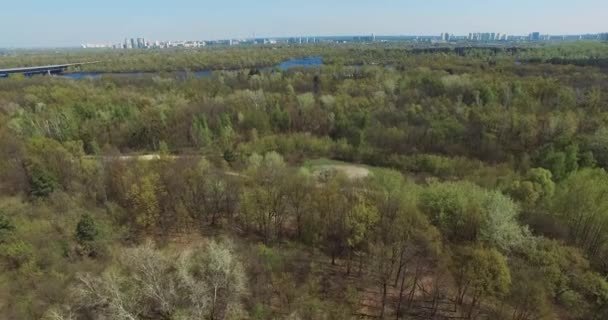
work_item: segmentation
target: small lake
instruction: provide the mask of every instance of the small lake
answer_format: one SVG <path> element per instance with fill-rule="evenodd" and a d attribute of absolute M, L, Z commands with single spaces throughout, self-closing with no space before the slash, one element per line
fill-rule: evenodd
<path fill-rule="evenodd" d="M 258 68 L 262 72 L 271 72 L 276 70 L 285 71 L 296 68 L 317 68 L 323 65 L 323 57 L 303 57 L 305 58 L 290 59 L 272 67 L 268 67 Z M 88 79 L 97 79 L 104 75 L 112 75 L 139 78 L 148 77 L 161 74 L 160 72 L 126 72 L 122 73 L 118 72 L 75 72 L 71 73 L 63 73 L 56 76 L 75 80 Z M 172 72 L 168 72 L 167 74 L 175 75 L 179 79 L 185 79 L 190 76 L 197 78 L 204 78 L 211 77 L 214 72 L 223 71 L 237 71 L 235 70 L 204 70 L 202 71 L 188 72 L 184 71 Z"/>

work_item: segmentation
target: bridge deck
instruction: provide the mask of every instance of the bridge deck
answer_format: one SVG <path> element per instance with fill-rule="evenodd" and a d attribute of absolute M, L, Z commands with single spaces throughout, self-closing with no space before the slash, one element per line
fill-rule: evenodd
<path fill-rule="evenodd" d="M 68 67 L 85 65 L 88 64 L 99 63 L 96 61 L 94 62 L 73 63 L 69 64 L 49 65 L 44 66 L 24 67 L 13 68 L 5 69 L 0 69 L 0 76 L 3 75 L 18 73 L 22 73 L 26 74 L 33 73 L 37 73 L 49 71 L 59 71 L 67 69 Z"/>

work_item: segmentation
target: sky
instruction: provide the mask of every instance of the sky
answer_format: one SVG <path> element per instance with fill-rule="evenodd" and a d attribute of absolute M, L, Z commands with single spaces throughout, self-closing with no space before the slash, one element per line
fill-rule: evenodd
<path fill-rule="evenodd" d="M 355 0 L 166 0 L 2 0 L 0 7 L 0 47 L 58 47 L 77 46 L 82 43 L 117 43 L 127 37 L 144 37 L 148 40 L 205 40 L 259 37 L 348 35 L 374 34 L 379 35 L 438 35 L 443 32 L 463 35 L 472 32 L 496 32 L 523 35 L 536 31 L 546 34 L 574 34 L 608 32 L 608 0 Z"/>

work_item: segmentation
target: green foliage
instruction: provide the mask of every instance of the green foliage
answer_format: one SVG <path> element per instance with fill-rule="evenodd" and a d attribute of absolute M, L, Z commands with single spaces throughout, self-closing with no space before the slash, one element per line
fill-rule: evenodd
<path fill-rule="evenodd" d="M 423 212 L 429 215 L 431 221 L 442 230 L 443 234 L 453 241 L 475 241 L 483 219 L 481 209 L 481 203 L 483 195 L 481 189 L 469 183 L 437 183 L 429 186 L 429 188 L 423 191 L 420 198 L 420 206 Z"/>
<path fill-rule="evenodd" d="M 417 314 L 430 318 L 450 317 L 532 319 L 606 319 L 608 290 L 604 276 L 608 271 L 607 207 L 608 128 L 606 96 L 601 94 L 608 77 L 598 66 L 605 66 L 606 44 L 581 43 L 550 46 L 482 47 L 461 48 L 380 43 L 366 45 L 225 48 L 146 52 L 74 51 L 56 53 L 20 51 L 2 58 L 1 64 L 49 64 L 74 60 L 103 60 L 87 70 L 138 71 L 219 70 L 204 79 L 170 72 L 138 77 L 106 74 L 96 81 L 70 81 L 46 76 L 0 80 L 0 296 L 0 314 L 11 319 L 49 318 L 242 319 L 246 318 L 349 319 L 362 312 L 386 318 Z M 324 67 L 283 71 L 261 69 L 288 58 L 323 55 Z M 224 234 L 238 235 L 244 249 L 213 240 Z M 167 244 L 162 251 L 149 245 L 126 249 L 148 237 Z M 369 175 L 347 175 L 339 166 L 369 171 Z M 442 306 L 457 303 L 455 315 Z"/>
<path fill-rule="evenodd" d="M 271 152 L 262 157 L 256 154 L 252 155 L 249 160 L 249 167 L 247 171 L 253 178 L 253 185 L 250 191 L 246 193 L 243 198 L 243 209 L 246 221 L 250 224 L 261 234 L 265 241 L 268 241 L 275 237 L 280 237 L 287 210 L 285 191 L 282 185 L 287 173 L 283 158 L 277 152 Z"/>
<path fill-rule="evenodd" d="M 455 259 L 454 276 L 458 290 L 457 302 L 461 304 L 465 302 L 465 297 L 469 296 L 471 300 L 467 313 L 469 318 L 471 318 L 481 300 L 486 300 L 494 298 L 502 298 L 509 292 L 511 285 L 511 274 L 505 257 L 497 251 L 493 249 L 462 247 L 456 254 Z"/>
<path fill-rule="evenodd" d="M 204 114 L 194 117 L 191 129 L 191 136 L 194 141 L 195 145 L 201 148 L 210 147 L 212 143 L 213 139 L 213 134 L 209 128 L 206 117 Z"/>
<path fill-rule="evenodd" d="M 570 315 L 582 319 L 600 319 L 605 313 L 605 301 L 607 285 L 606 278 L 590 270 L 589 262 L 585 258 L 581 251 L 577 248 L 564 246 L 554 241 L 542 240 L 535 246 L 528 247 L 524 252 L 527 259 L 532 267 L 536 269 L 538 280 L 542 282 L 548 296 L 567 309 Z"/>
<path fill-rule="evenodd" d="M 568 172 L 566 161 L 566 154 L 562 152 L 556 152 L 551 149 L 544 157 L 541 162 L 542 166 L 547 169 L 551 171 L 552 175 L 556 180 L 560 180 L 564 178 Z"/>
<path fill-rule="evenodd" d="M 377 208 L 366 203 L 362 200 L 358 200 L 348 212 L 345 219 L 345 226 L 347 230 L 347 237 L 346 242 L 351 250 L 356 248 L 369 236 L 367 235 L 375 224 L 378 223 L 380 217 Z"/>
<path fill-rule="evenodd" d="M 160 192 L 158 188 L 159 177 L 156 175 L 143 176 L 139 183 L 132 185 L 127 195 L 135 220 L 137 226 L 143 229 L 151 229 L 155 227 L 160 216 L 160 205 L 158 201 L 158 193 Z"/>
<path fill-rule="evenodd" d="M 434 183 L 424 190 L 420 197 L 420 206 L 423 212 L 429 216 L 432 223 L 436 225 L 449 240 L 456 242 L 471 242 L 480 241 L 505 251 L 509 250 L 514 247 L 526 245 L 526 233 L 518 223 L 517 218 L 519 210 L 512 200 L 497 192 L 487 191 L 470 183 L 459 182 L 457 183 Z"/>
<path fill-rule="evenodd" d="M 558 185 L 552 206 L 555 216 L 563 222 L 569 230 L 569 237 L 571 241 L 588 252 L 591 257 L 601 260 L 606 257 L 601 256 L 597 256 L 608 243 L 607 229 L 608 223 L 608 200 L 605 195 L 608 191 L 608 173 L 602 169 L 584 169 L 571 176 Z"/>
<path fill-rule="evenodd" d="M 514 266 L 514 271 L 512 274 L 512 286 L 508 298 L 514 309 L 513 314 L 513 319 L 551 319 L 555 316 L 551 314 L 551 299 L 547 290 L 546 285 L 538 271 L 520 266 Z"/>
<path fill-rule="evenodd" d="M 57 184 L 56 180 L 49 172 L 42 168 L 35 167 L 30 169 L 30 180 L 31 192 L 32 196 L 37 197 L 45 197 L 50 195 L 55 189 Z"/>
<path fill-rule="evenodd" d="M 470 276 L 473 279 L 471 284 L 474 289 L 485 295 L 493 297 L 501 297 L 507 293 L 511 284 L 511 275 L 505 257 L 495 250 L 491 250 L 475 249 L 470 257 L 469 262 L 464 264 L 469 268 L 466 272 L 471 272 Z"/>
<path fill-rule="evenodd" d="M 96 222 L 90 213 L 84 213 L 76 226 L 75 234 L 76 240 L 80 246 L 84 254 L 95 257 L 105 253 L 104 243 L 102 237 L 102 232 L 98 222 Z"/>
<path fill-rule="evenodd" d="M 81 218 L 76 227 L 76 238 L 79 243 L 84 244 L 88 242 L 92 242 L 96 240 L 99 233 L 98 227 L 90 214 L 84 214 Z"/>
<path fill-rule="evenodd" d="M 555 184 L 552 179 L 552 173 L 546 169 L 540 168 L 533 168 L 535 169 L 530 169 L 523 180 L 516 181 L 509 187 L 508 192 L 516 199 L 528 206 L 533 206 L 544 200 L 552 198 L 555 191 Z"/>
<path fill-rule="evenodd" d="M 18 269 L 33 262 L 34 256 L 33 249 L 31 245 L 21 240 L 17 240 L 12 242 L 0 244 L 0 257 L 4 263 L 3 262 L 4 266 L 10 270 L 13 269 Z"/>
<path fill-rule="evenodd" d="M 30 184 L 31 194 L 36 197 L 45 197 L 51 194 L 55 189 L 60 188 L 67 190 L 71 188 L 73 181 L 71 180 L 80 168 L 73 165 L 75 159 L 73 153 L 80 153 L 81 149 L 74 144 L 70 144 L 66 143 L 67 148 L 55 140 L 43 138 L 31 138 L 26 145 L 26 152 L 25 165 Z M 74 150 L 67 150 L 69 148 Z"/>
<path fill-rule="evenodd" d="M 12 220 L 8 217 L 1 211 L 0 212 L 0 243 L 3 243 L 10 239 L 10 238 L 13 234 L 16 228 Z"/>

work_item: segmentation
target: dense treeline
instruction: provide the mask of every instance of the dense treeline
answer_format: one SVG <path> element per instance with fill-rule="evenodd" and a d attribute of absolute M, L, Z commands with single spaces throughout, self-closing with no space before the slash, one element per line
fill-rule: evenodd
<path fill-rule="evenodd" d="M 176 71 L 193 70 L 191 71 L 235 69 L 273 66 L 285 60 L 319 52 L 320 50 L 313 48 L 306 49 L 302 48 L 282 48 L 278 51 L 271 47 L 246 48 L 218 48 L 198 50 L 171 49 L 131 50 L 70 50 L 66 49 L 49 53 L 45 51 L 40 52 L 34 51 L 17 52 L 16 54 L 3 57 L 0 61 L 0 67 L 14 67 L 87 62 L 98 62 L 78 69 L 84 71 L 115 72 L 137 72 Z"/>
<path fill-rule="evenodd" d="M 110 50 L 106 49 L 59 49 L 54 51 L 20 50 L 4 54 L 0 60 L 0 68 L 8 68 L 55 64 L 90 62 L 94 61 L 98 63 L 77 68 L 71 71 L 118 72 L 158 72 L 220 70 L 232 70 L 246 68 L 270 67 L 289 59 L 311 56 L 323 56 L 327 63 L 349 65 L 390 65 L 395 66 L 410 65 L 413 57 L 421 56 L 424 60 L 430 56 L 441 57 L 446 55 L 462 57 L 465 64 L 478 63 L 492 67 L 502 64 L 509 66 L 515 63 L 547 63 L 552 64 L 606 67 L 607 45 L 601 42 L 583 42 L 559 44 L 479 45 L 454 45 L 401 42 L 394 43 L 356 44 L 323 44 L 299 46 L 287 45 L 231 47 L 214 47 L 199 49 Z"/>
<path fill-rule="evenodd" d="M 366 316 L 402 319 L 487 318 L 520 320 L 545 319 L 605 319 L 608 315 L 608 173 L 608 100 L 605 95 L 608 74 L 594 66 L 515 64 L 512 50 L 501 53 L 479 50 L 406 54 L 397 48 L 313 48 L 288 49 L 227 49 L 213 53 L 174 52 L 176 59 L 197 54 L 214 56 L 205 62 L 220 69 L 258 65 L 262 56 L 268 63 L 316 50 L 327 59 L 323 68 L 268 72 L 249 70 L 215 72 L 212 77 L 176 79 L 169 75 L 138 77 L 114 76 L 78 81 L 47 77 L 15 77 L 0 81 L 0 311 L 7 318 L 79 319 L 347 319 Z M 524 49 L 519 54 L 578 59 L 581 52 L 605 55 L 605 46 L 588 45 Z M 169 60 L 173 54 L 141 52 L 125 60 L 140 56 L 142 65 L 132 64 L 124 70 L 154 64 L 155 54 Z M 63 58 L 50 54 L 20 57 L 34 61 Z M 330 158 L 341 162 L 310 159 Z"/>

